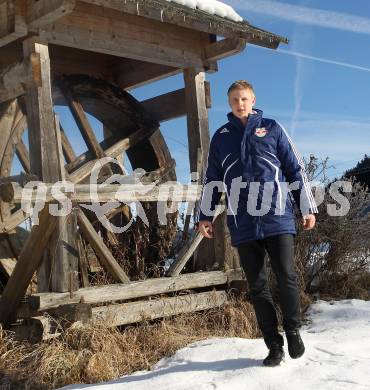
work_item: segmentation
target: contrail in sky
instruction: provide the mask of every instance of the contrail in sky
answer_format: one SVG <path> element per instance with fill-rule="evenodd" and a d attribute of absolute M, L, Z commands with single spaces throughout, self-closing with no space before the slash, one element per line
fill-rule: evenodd
<path fill-rule="evenodd" d="M 276 51 L 277 52 L 293 56 L 307 59 L 324 63 L 332 64 L 345 67 L 352 69 L 370 72 L 370 68 L 344 62 L 332 60 L 303 53 L 292 50 L 280 49 L 279 47 Z M 261 46 L 255 45 L 251 46 L 251 47 L 259 49 L 267 50 L 271 52 L 275 51 Z"/>
<path fill-rule="evenodd" d="M 308 59 L 324 63 L 332 64 L 349 68 L 359 70 L 370 72 L 370 68 L 356 65 L 338 61 L 328 59 L 320 57 L 318 57 L 306 54 L 300 52 L 292 51 L 284 49 L 277 49 L 277 52 L 283 53 L 285 54 Z M 253 46 L 256 47 L 261 48 L 258 46 Z M 267 49 L 265 50 L 269 50 L 271 49 Z"/>
<path fill-rule="evenodd" d="M 305 62 L 300 56 L 295 56 L 296 60 L 296 71 L 294 85 L 294 112 L 291 121 L 291 134 L 293 138 L 296 129 L 302 105 L 302 99 L 303 95 L 302 90 L 302 85 L 305 71 L 304 68 Z M 297 44 L 297 40 L 302 39 L 299 33 L 299 26 L 296 25 L 294 30 L 293 37 L 293 48 L 294 50 Z"/>
<path fill-rule="evenodd" d="M 364 34 L 370 35 L 370 18 L 327 10 L 294 5 L 270 0 L 228 0 L 229 4 L 238 10 L 244 10 L 269 15 L 283 19 L 292 21 L 326 28 L 330 28 Z"/>

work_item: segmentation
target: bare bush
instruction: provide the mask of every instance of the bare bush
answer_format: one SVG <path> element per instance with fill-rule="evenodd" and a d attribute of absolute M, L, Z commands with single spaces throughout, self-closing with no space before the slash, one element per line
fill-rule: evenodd
<path fill-rule="evenodd" d="M 129 326 L 121 329 L 115 328 L 107 328 L 105 324 L 96 323 L 80 328 L 67 330 L 61 338 L 33 345 L 25 342 L 16 342 L 11 333 L 0 330 L 0 385 L 8 385 L 8 389 L 51 389 L 74 383 L 92 383 L 114 379 L 138 370 L 147 370 L 162 358 L 170 356 L 179 349 L 193 342 L 211 337 L 235 337 L 252 338 L 260 336 L 252 306 L 243 299 L 230 297 L 229 301 L 220 308 L 211 309 L 203 312 L 186 314 L 166 319 Z"/>
<path fill-rule="evenodd" d="M 296 257 L 300 280 L 301 289 L 307 293 L 317 292 L 321 294 L 335 298 L 357 298 L 370 299 L 370 292 L 369 287 L 365 282 L 370 275 L 370 219 L 368 213 L 370 205 L 370 195 L 364 186 L 351 179 L 352 191 L 348 192 L 341 191 L 340 195 L 345 197 L 350 205 L 349 211 L 346 215 L 334 217 L 328 214 L 328 205 L 336 204 L 329 192 L 330 184 L 326 178 L 327 160 L 320 161 L 313 156 L 306 166 L 311 178 L 320 179 L 325 189 L 324 201 L 320 205 L 315 229 L 307 232 L 303 231 L 301 225 L 297 225 Z"/>

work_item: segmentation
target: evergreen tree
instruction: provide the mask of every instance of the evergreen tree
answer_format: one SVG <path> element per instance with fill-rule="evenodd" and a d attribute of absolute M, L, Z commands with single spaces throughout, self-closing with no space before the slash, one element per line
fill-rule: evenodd
<path fill-rule="evenodd" d="M 368 192 L 370 189 L 370 157 L 365 154 L 364 158 L 360 161 L 359 161 L 355 167 L 345 172 L 344 177 L 347 178 L 354 177 L 356 181 L 367 186 Z"/>

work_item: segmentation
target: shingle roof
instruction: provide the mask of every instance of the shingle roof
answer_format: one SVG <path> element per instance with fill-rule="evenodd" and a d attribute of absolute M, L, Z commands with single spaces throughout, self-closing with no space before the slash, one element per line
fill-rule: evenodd
<path fill-rule="evenodd" d="M 238 22 L 230 20 L 214 14 L 209 13 L 199 9 L 193 9 L 189 7 L 165 0 L 121 0 L 120 9 L 124 8 L 124 12 L 181 26 L 213 34 L 224 37 L 237 37 L 244 38 L 248 41 L 253 44 L 276 49 L 280 43 L 288 43 L 288 39 L 270 32 L 263 30 L 252 25 L 247 21 Z"/>

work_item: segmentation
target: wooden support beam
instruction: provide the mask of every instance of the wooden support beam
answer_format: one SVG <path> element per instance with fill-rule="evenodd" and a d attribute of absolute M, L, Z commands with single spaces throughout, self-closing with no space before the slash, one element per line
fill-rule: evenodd
<path fill-rule="evenodd" d="M 174 277 L 174 276 L 178 276 L 184 267 L 199 245 L 203 239 L 203 235 L 197 232 L 195 236 L 187 242 L 184 246 L 180 251 L 177 258 L 171 265 L 167 271 L 166 275 Z M 213 219 L 213 224 L 216 219 L 220 214 L 220 208 L 217 208 L 215 215 Z"/>
<path fill-rule="evenodd" d="M 145 100 L 141 102 L 145 110 L 149 112 L 153 118 L 159 122 L 162 122 L 184 116 L 187 114 L 186 106 L 185 89 L 178 89 L 178 90 L 171 92 L 152 98 Z M 205 82 L 205 103 L 207 109 L 211 108 L 211 103 L 209 82 Z"/>
<path fill-rule="evenodd" d="M 33 37 L 23 41 L 23 51 L 26 58 L 33 53 L 40 55 L 42 86 L 31 88 L 26 91 L 26 103 L 30 153 L 30 172 L 35 174 L 43 181 L 53 183 L 63 179 L 63 164 L 60 154 L 60 139 L 54 114 L 51 92 L 50 63 L 48 46 L 41 42 L 39 37 Z M 50 241 L 49 249 L 50 253 L 45 255 L 45 261 L 41 263 L 38 273 L 38 291 L 48 291 L 50 288 L 55 291 L 69 291 L 75 289 L 76 285 L 72 282 L 71 275 L 74 271 L 73 266 L 77 267 L 77 263 L 71 260 L 72 253 L 64 248 L 73 246 L 73 239 L 69 244 L 64 228 L 65 224 L 62 219 L 58 221 L 58 227 Z M 54 275 L 58 270 L 58 276 Z"/>
<path fill-rule="evenodd" d="M 36 0 L 38 1 L 30 0 L 26 0 L 27 5 L 26 18 L 29 31 L 37 31 L 41 27 L 47 24 L 53 23 L 58 19 L 62 17 L 67 15 L 72 12 L 76 4 L 76 0 Z"/>
<path fill-rule="evenodd" d="M 0 5 L 0 47 L 4 46 L 28 34 L 28 30 L 25 18 L 25 12 L 26 12 L 24 0 L 4 0 Z"/>
<path fill-rule="evenodd" d="M 153 295 L 164 294 L 184 290 L 194 289 L 222 285 L 228 283 L 230 277 L 227 273 L 220 271 L 213 271 L 211 272 L 204 272 L 184 274 L 174 277 L 155 278 L 134 282 L 127 284 L 115 284 L 82 288 L 72 294 L 66 293 L 39 293 L 29 296 L 27 301 L 29 306 L 32 311 L 44 311 L 63 304 L 77 303 L 81 301 L 89 304 L 93 304 L 134 299 L 141 298 Z"/>
<path fill-rule="evenodd" d="M 214 61 L 220 60 L 229 56 L 231 56 L 239 53 L 245 49 L 247 40 L 236 37 L 231 38 L 226 38 L 222 40 L 213 43 L 204 48 L 204 55 L 207 60 Z"/>
<path fill-rule="evenodd" d="M 205 73 L 194 68 L 189 68 L 184 71 L 184 75 L 187 115 L 187 122 L 190 169 L 191 173 L 198 173 L 198 183 L 201 183 L 206 168 L 208 151 L 210 142 L 208 115 L 207 109 L 205 103 Z M 214 243 L 215 240 L 208 240 L 202 242 L 195 255 L 202 259 L 202 262 L 206 262 L 213 264 L 215 260 Z M 203 264 L 195 263 L 196 270 L 206 270 Z"/>
<path fill-rule="evenodd" d="M 14 321 L 16 316 L 16 311 L 20 303 L 22 298 L 25 293 L 34 273 L 42 261 L 43 254 L 50 237 L 56 226 L 57 222 L 57 218 L 49 214 L 47 205 L 39 214 L 39 225 L 34 225 L 23 247 L 12 274 L 4 289 L 0 303 L 0 322 L 4 324 L 8 324 Z"/>
<path fill-rule="evenodd" d="M 184 295 L 168 298 L 163 298 L 155 300 L 133 302 L 107 306 L 96 307 L 92 309 L 92 315 L 94 320 L 102 321 L 110 326 L 117 326 L 171 316 L 205 310 L 216 307 L 222 306 L 227 300 L 227 293 L 224 291 L 212 291 L 195 294 Z"/>
<path fill-rule="evenodd" d="M 134 41 L 124 36 L 119 36 L 113 39 L 110 33 L 99 32 L 91 30 L 85 30 L 73 25 L 67 26 L 61 24 L 57 24 L 50 28 L 45 28 L 39 34 L 50 43 L 71 47 L 80 48 L 91 51 L 127 58 L 135 59 L 148 62 L 152 62 L 173 67 L 182 68 L 193 66 L 202 67 L 204 66 L 202 58 L 198 55 L 179 49 L 161 47 L 157 44 L 146 43 L 138 40 Z M 74 39 L 77 36 L 82 38 L 78 40 Z"/>
<path fill-rule="evenodd" d="M 71 292 L 77 290 L 79 286 L 78 275 L 78 254 L 76 241 L 77 221 L 75 210 L 72 210 L 68 215 L 58 216 L 58 235 L 54 235 L 50 244 L 52 260 L 51 277 L 51 287 L 52 291 L 63 292 L 67 291 Z M 67 176 L 65 171 L 62 147 L 61 135 L 59 127 L 59 119 L 56 114 L 54 124 L 58 153 L 59 175 L 61 180 L 67 180 Z"/>
<path fill-rule="evenodd" d="M 103 13 L 99 7 L 78 2 L 73 13 L 51 25 L 44 26 L 40 32 L 40 36 L 44 38 L 50 43 L 118 56 L 177 68 L 182 68 L 192 66 L 200 67 L 204 66 L 199 38 L 200 33 L 180 27 L 169 26 L 165 24 L 152 21 L 145 18 L 139 18 L 109 9 L 105 9 Z"/>
<path fill-rule="evenodd" d="M 143 15 L 147 18 L 173 25 L 180 26 L 224 37 L 233 37 L 238 36 L 254 44 L 270 48 L 275 49 L 279 46 L 280 42 L 288 43 L 287 39 L 251 26 L 248 22 L 244 21 L 243 23 L 237 22 L 196 10 L 171 2 L 152 0 L 127 0 L 123 1 L 111 0 L 81 0 L 84 2 L 118 10 L 125 13 L 133 15 Z"/>
<path fill-rule="evenodd" d="M 27 89 L 26 96 L 27 120 L 29 132 L 29 142 L 32 152 L 30 156 L 31 172 L 35 174 L 42 180 L 48 182 L 55 182 L 60 180 L 58 158 L 58 149 L 53 128 L 54 120 L 53 104 L 51 94 L 50 69 L 50 62 L 48 50 L 48 46 L 39 42 L 34 38 L 30 38 L 23 42 L 25 58 L 29 57 L 32 53 L 40 55 L 41 66 L 42 87 Z"/>
<path fill-rule="evenodd" d="M 164 201 L 182 202 L 189 201 L 195 201 L 199 199 L 201 195 L 201 186 L 195 184 L 191 185 L 164 183 L 157 186 L 153 183 L 146 188 L 144 184 L 122 184 L 98 185 L 94 188 L 88 184 L 75 184 L 73 192 L 66 194 L 73 203 L 107 202 L 118 201 L 128 203 L 135 201 L 155 202 Z M 5 202 L 18 204 L 22 202 L 34 202 L 38 199 L 36 191 L 29 193 L 24 192 L 22 187 L 17 183 L 5 183 L 0 185 L 0 198 Z M 46 192 L 44 201 L 48 203 L 59 203 L 53 196 L 52 192 L 53 184 L 46 184 Z M 93 199 L 96 192 L 98 199 Z"/>
<path fill-rule="evenodd" d="M 124 90 L 136 88 L 149 83 L 156 81 L 181 73 L 183 71 L 178 68 L 159 64 L 146 62 L 130 59 L 120 60 L 118 65 L 113 68 L 113 75 L 116 83 Z"/>
<path fill-rule="evenodd" d="M 133 302 L 116 305 L 96 307 L 92 309 L 92 321 L 103 322 L 106 326 L 111 327 L 123 325 L 160 318 L 199 311 L 207 310 L 213 308 L 219 307 L 227 302 L 227 293 L 224 291 L 213 291 L 194 294 L 192 294 L 154 300 Z M 51 339 L 60 336 L 63 329 L 58 322 L 49 316 L 37 316 L 26 320 L 22 323 L 12 326 L 11 329 L 15 334 L 18 339 L 27 339 L 33 342 L 39 342 Z M 77 321 L 69 324 L 71 328 L 81 327 L 83 321 Z"/>
<path fill-rule="evenodd" d="M 115 279 L 117 281 L 123 283 L 129 283 L 129 278 L 118 263 L 112 255 L 110 251 L 106 246 L 102 238 L 98 234 L 93 227 L 88 219 L 85 215 L 82 210 L 78 210 L 77 214 L 78 222 L 81 231 L 85 238 L 91 245 L 94 250 L 98 256 L 102 264 Z"/>
<path fill-rule="evenodd" d="M 206 157 L 208 153 L 210 140 L 208 118 L 208 114 L 205 102 L 206 102 L 205 83 L 205 73 L 194 68 L 189 68 L 184 71 L 185 92 L 187 115 L 188 141 L 189 141 L 189 156 L 191 172 L 197 172 L 198 147 L 201 149 L 202 172 L 200 174 L 204 171 L 206 164 Z"/>
<path fill-rule="evenodd" d="M 0 73 L 0 103 L 9 100 L 13 99 L 25 93 L 28 88 L 37 87 L 41 86 L 41 70 L 40 57 L 38 53 L 31 53 L 31 55 L 22 62 L 18 62 L 8 67 Z"/>

